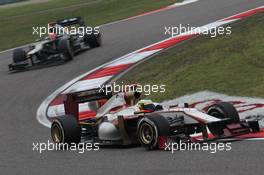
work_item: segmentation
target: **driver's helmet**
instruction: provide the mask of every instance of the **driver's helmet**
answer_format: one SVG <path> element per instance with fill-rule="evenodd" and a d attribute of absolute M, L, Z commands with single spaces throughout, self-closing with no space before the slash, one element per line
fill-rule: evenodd
<path fill-rule="evenodd" d="M 148 100 L 144 99 L 146 100 L 141 100 L 137 103 L 137 107 L 141 110 L 143 111 L 144 110 L 150 112 L 154 112 L 156 107 L 153 101 L 152 100 Z"/>
<path fill-rule="evenodd" d="M 55 40 L 57 38 L 57 34 L 55 33 L 49 33 L 48 35 L 50 40 Z"/>
<path fill-rule="evenodd" d="M 48 35 L 51 40 L 52 40 L 56 39 L 58 35 L 65 34 L 66 32 L 62 26 L 58 24 L 54 23 L 50 23 L 49 26 L 50 26 Z"/>
<path fill-rule="evenodd" d="M 49 39 L 53 40 L 56 39 L 57 36 L 55 27 L 56 23 L 54 22 L 52 22 L 48 24 L 49 28 L 48 27 L 49 31 L 48 29 L 48 35 Z"/>

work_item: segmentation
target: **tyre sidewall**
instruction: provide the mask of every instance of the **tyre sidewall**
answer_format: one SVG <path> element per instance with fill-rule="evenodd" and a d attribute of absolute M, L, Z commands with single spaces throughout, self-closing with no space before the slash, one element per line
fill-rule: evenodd
<path fill-rule="evenodd" d="M 26 56 L 26 52 L 24 50 L 20 49 L 15 49 L 13 52 L 13 62 L 16 63 L 22 62 L 27 60 Z"/>
<path fill-rule="evenodd" d="M 138 127 L 137 132 L 140 143 L 148 150 L 157 149 L 158 137 L 161 136 L 168 136 L 170 133 L 170 127 L 168 121 L 162 116 L 158 114 L 150 114 L 152 115 L 147 115 L 140 120 L 138 124 Z M 146 122 L 152 126 L 155 132 L 155 137 L 153 141 L 149 144 L 147 144 L 147 145 L 142 142 L 140 138 L 142 136 L 138 135 L 140 134 L 140 127 L 142 123 L 142 122 Z"/>
<path fill-rule="evenodd" d="M 147 118 L 142 118 L 139 122 L 137 130 L 137 134 L 138 134 L 139 141 L 141 144 L 142 145 L 148 150 L 150 150 L 155 149 L 158 141 L 158 130 L 154 122 Z M 141 136 L 142 138 L 141 134 L 141 130 L 143 125 L 144 124 L 146 123 L 151 126 L 154 133 L 154 134 L 153 138 L 151 142 L 147 144 L 142 141 Z"/>
<path fill-rule="evenodd" d="M 84 38 L 85 44 L 90 46 L 91 48 L 95 48 L 101 46 L 102 40 L 101 35 L 100 33 L 96 34 L 92 33 L 93 34 L 85 34 Z"/>
<path fill-rule="evenodd" d="M 58 45 L 58 49 L 61 54 L 63 54 L 63 55 L 66 59 L 66 61 L 68 61 L 72 60 L 74 55 L 69 39 L 61 39 L 60 41 L 59 39 Z"/>
<path fill-rule="evenodd" d="M 81 128 L 79 124 L 77 119 L 74 116 L 68 115 L 64 116 L 62 116 L 57 118 L 53 121 L 52 126 L 56 125 L 59 126 L 60 130 L 61 130 L 62 136 L 63 137 L 61 141 L 63 143 L 79 143 L 81 138 Z"/>
<path fill-rule="evenodd" d="M 240 120 L 239 115 L 236 109 L 232 104 L 225 102 L 222 102 L 215 104 L 210 107 L 209 108 L 207 112 L 207 114 L 211 115 L 211 114 L 216 113 L 221 114 L 218 116 L 212 115 L 220 119 L 230 118 L 233 122 L 239 122 Z"/>

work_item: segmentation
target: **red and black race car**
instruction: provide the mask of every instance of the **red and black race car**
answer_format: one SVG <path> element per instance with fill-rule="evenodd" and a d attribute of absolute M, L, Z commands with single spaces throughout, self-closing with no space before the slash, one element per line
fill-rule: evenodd
<path fill-rule="evenodd" d="M 154 103 L 150 100 L 140 100 L 140 93 L 136 92 L 123 92 L 107 94 L 98 89 L 94 89 L 75 93 L 67 94 L 64 103 L 66 115 L 57 117 L 53 120 L 51 128 L 51 137 L 56 144 L 65 143 L 72 144 L 70 143 L 88 142 L 99 143 L 103 145 L 125 145 L 140 144 L 148 150 L 159 149 L 163 149 L 168 142 L 186 142 L 209 141 L 227 138 L 231 138 L 256 132 L 260 132 L 259 121 L 252 121 L 240 120 L 237 110 L 230 104 L 226 102 L 221 102 L 210 106 L 207 113 L 194 108 L 189 108 L 187 103 L 183 108 L 175 107 L 165 108 L 159 104 Z M 79 118 L 79 103 L 86 103 L 95 114 L 93 117 L 80 121 Z M 202 139 L 198 139 L 192 135 L 202 134 Z"/>

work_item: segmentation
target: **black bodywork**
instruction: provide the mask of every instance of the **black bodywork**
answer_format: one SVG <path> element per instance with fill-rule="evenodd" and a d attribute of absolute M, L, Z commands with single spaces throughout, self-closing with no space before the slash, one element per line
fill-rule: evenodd
<path fill-rule="evenodd" d="M 74 55 L 81 51 L 91 48 L 99 47 L 101 44 L 101 34 L 93 32 L 90 34 L 86 34 L 82 35 L 77 33 L 71 34 L 61 34 L 52 39 L 48 37 L 39 40 L 35 43 L 29 46 L 25 49 L 18 48 L 13 51 L 13 59 L 12 63 L 8 65 L 9 70 L 12 71 L 23 70 L 27 69 L 31 67 L 47 65 L 54 64 L 52 63 L 58 64 L 63 63 L 69 61 L 73 59 Z M 83 19 L 79 17 L 74 18 L 59 20 L 51 25 L 58 25 L 62 27 L 69 27 L 73 25 L 78 27 L 84 27 L 86 26 Z"/>

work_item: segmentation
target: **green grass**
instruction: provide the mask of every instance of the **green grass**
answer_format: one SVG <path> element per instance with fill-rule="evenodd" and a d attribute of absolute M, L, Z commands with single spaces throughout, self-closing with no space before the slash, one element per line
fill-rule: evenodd
<path fill-rule="evenodd" d="M 17 7 L 5 8 L 0 9 L 0 21 L 1 25 L 0 30 L 0 50 L 2 50 L 21 45 L 34 41 L 38 37 L 32 35 L 33 30 L 32 27 L 41 26 L 46 26 L 48 22 L 54 21 L 58 19 L 77 16 L 83 16 L 88 24 L 94 26 L 122 19 L 148 11 L 156 9 L 178 2 L 183 0 L 113 0 L 112 0 L 54 0 L 39 4 L 33 4 L 21 6 Z"/>
<path fill-rule="evenodd" d="M 204 90 L 210 90 L 231 95 L 264 97 L 264 14 L 262 13 L 232 24 L 232 34 L 213 38 L 206 36 L 200 36 L 179 45 L 175 46 L 152 58 L 133 69 L 120 79 L 119 82 L 130 83 L 151 84 L 166 84 L 166 92 L 162 94 L 160 93 L 153 93 L 147 97 L 157 101 L 161 101 L 167 99 L 172 99 L 176 97 Z"/>

